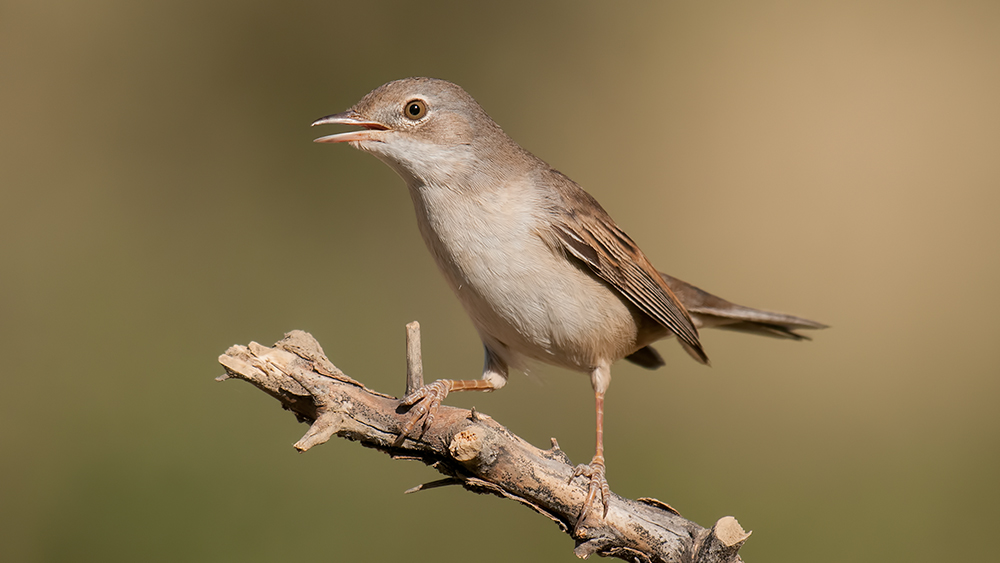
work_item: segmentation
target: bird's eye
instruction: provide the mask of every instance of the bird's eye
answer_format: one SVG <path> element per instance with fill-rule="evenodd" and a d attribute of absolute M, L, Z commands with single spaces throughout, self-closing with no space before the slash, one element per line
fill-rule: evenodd
<path fill-rule="evenodd" d="M 427 108 L 425 102 L 418 99 L 407 102 L 403 112 L 406 117 L 412 120 L 418 120 L 424 117 L 427 112 Z"/>

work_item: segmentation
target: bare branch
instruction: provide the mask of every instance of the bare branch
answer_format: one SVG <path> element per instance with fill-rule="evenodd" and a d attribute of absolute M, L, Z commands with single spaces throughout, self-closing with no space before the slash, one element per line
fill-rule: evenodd
<path fill-rule="evenodd" d="M 276 399 L 311 427 L 294 447 L 304 452 L 336 435 L 384 451 L 396 459 L 418 459 L 440 471 L 447 478 L 413 488 L 408 492 L 459 484 L 472 492 L 487 493 L 515 500 L 550 518 L 577 542 L 575 553 L 584 559 L 593 553 L 638 562 L 740 563 L 738 550 L 749 536 L 732 517 L 726 516 L 709 530 L 683 518 L 668 505 L 654 499 L 629 500 L 613 494 L 608 513 L 603 520 L 597 513 L 589 516 L 574 530 L 587 490 L 586 478 L 572 478 L 574 466 L 553 438 L 550 450 L 533 447 L 485 414 L 443 405 L 437 409 L 433 424 L 420 438 L 409 437 L 397 447 L 392 446 L 409 415 L 395 398 L 372 390 L 341 372 L 325 356 L 319 344 L 308 333 L 293 330 L 271 348 L 255 344 L 232 346 L 219 360 L 228 373 L 217 379 L 239 378 L 247 381 Z M 407 390 L 422 385 L 418 324 L 407 325 Z"/>
<path fill-rule="evenodd" d="M 420 327 L 418 321 L 414 321 L 406 325 L 406 347 L 407 373 L 406 386 L 404 396 L 408 395 L 424 385 L 420 332 Z"/>

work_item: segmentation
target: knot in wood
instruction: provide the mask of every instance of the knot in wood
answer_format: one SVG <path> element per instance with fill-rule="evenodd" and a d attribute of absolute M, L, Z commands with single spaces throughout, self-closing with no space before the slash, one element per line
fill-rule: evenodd
<path fill-rule="evenodd" d="M 449 452 L 454 459 L 463 463 L 467 463 L 482 457 L 484 446 L 484 439 L 482 427 L 477 426 L 470 426 L 454 435 L 449 446 Z M 480 458 L 480 462 L 485 461 Z"/>

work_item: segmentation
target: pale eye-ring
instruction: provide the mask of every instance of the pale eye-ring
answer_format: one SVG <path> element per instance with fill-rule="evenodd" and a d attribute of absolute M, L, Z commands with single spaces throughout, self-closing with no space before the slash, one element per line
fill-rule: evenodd
<path fill-rule="evenodd" d="M 425 102 L 419 99 L 415 99 L 406 103 L 403 110 L 404 115 L 409 119 L 414 120 L 418 120 L 424 117 L 427 112 L 427 108 Z"/>

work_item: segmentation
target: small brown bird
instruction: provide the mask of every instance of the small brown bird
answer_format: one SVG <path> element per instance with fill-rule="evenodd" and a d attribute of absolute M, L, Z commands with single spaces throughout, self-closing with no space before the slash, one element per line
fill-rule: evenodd
<path fill-rule="evenodd" d="M 650 369 L 663 366 L 663 359 L 649 344 L 672 335 L 697 362 L 709 363 L 699 339 L 698 328 L 715 327 L 798 340 L 806 338 L 794 330 L 825 328 L 822 324 L 801 318 L 739 306 L 658 271 L 592 196 L 577 184 L 514 142 L 461 87 L 445 81 L 427 78 L 409 78 L 384 84 L 367 95 L 349 110 L 317 120 L 312 125 L 347 124 L 362 129 L 315 139 L 323 144 L 345 142 L 380 159 L 404 178 L 413 202 L 421 235 L 442 273 L 476 326 L 486 351 L 481 380 L 436 380 L 403 398 L 404 405 L 417 405 L 400 438 L 400 442 L 422 421 L 426 429 L 436 408 L 450 391 L 493 391 L 506 385 L 509 367 L 523 369 L 528 361 L 538 361 L 590 374 L 596 400 L 596 452 L 590 464 L 577 466 L 573 476 L 587 476 L 590 485 L 578 522 L 582 522 L 600 492 L 605 516 L 611 499 L 606 479 L 603 440 L 603 405 L 612 363 L 623 358 Z"/>

